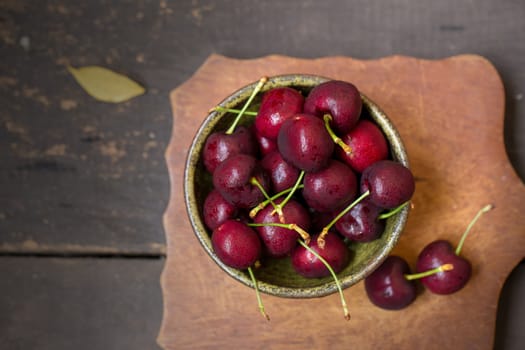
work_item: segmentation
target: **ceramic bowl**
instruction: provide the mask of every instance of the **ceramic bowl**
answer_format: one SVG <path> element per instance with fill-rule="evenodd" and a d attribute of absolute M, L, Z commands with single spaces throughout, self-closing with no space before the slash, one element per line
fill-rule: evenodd
<path fill-rule="evenodd" d="M 202 207 L 206 196 L 212 188 L 212 177 L 204 168 L 201 155 L 207 136 L 216 131 L 225 131 L 233 121 L 235 114 L 215 111 L 208 114 L 194 137 L 188 152 L 184 175 L 184 194 L 187 211 L 193 230 L 201 245 L 211 259 L 227 274 L 242 283 L 253 288 L 253 285 L 247 271 L 238 270 L 227 266 L 221 262 L 214 252 L 211 243 L 211 231 L 206 228 L 202 215 Z M 325 296 L 337 291 L 337 287 L 331 276 L 318 279 L 308 279 L 300 276 L 293 269 L 289 258 L 266 260 L 262 267 L 255 269 L 259 290 L 265 293 L 281 297 L 294 298 L 308 298 Z M 385 231 L 379 239 L 368 243 L 351 243 L 350 248 L 353 252 L 353 258 L 348 266 L 338 274 L 342 288 L 348 288 L 363 279 L 379 266 L 392 250 L 401 234 L 408 217 L 409 206 L 407 206 L 395 215 L 387 219 Z M 409 167 L 406 151 L 398 131 L 382 110 L 369 98 L 361 94 L 363 104 L 362 117 L 369 118 L 379 125 L 389 143 L 391 158 Z M 313 87 L 329 79 L 324 77 L 309 75 L 283 75 L 271 77 L 251 104 L 248 110 L 257 111 L 262 94 L 272 88 L 284 86 L 292 87 L 300 91 L 306 96 Z M 222 107 L 241 109 L 258 82 L 254 82 L 234 92 L 217 105 Z M 253 123 L 253 117 L 243 116 L 243 124 Z"/>

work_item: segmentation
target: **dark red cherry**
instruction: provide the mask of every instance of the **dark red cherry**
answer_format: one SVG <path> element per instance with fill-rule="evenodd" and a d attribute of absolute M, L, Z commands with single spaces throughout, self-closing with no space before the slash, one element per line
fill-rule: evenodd
<path fill-rule="evenodd" d="M 384 231 L 385 227 L 385 221 L 377 219 L 382 210 L 382 209 L 373 204 L 367 197 L 364 200 L 358 203 L 348 212 L 344 215 L 335 223 L 335 227 L 340 234 L 352 241 L 361 242 L 369 242 L 379 238 Z"/>
<path fill-rule="evenodd" d="M 411 199 L 415 189 L 414 179 L 411 171 L 400 163 L 390 160 L 383 160 L 374 163 L 364 170 L 361 177 L 360 188 L 362 193 L 370 191 L 369 197 L 371 202 L 382 208 L 388 209 L 392 209 L 402 204 Z"/>
<path fill-rule="evenodd" d="M 231 267 L 239 269 L 245 269 L 253 265 L 261 257 L 261 244 L 257 233 L 251 228 L 244 223 L 234 220 L 227 220 L 213 231 L 211 239 L 214 252 L 223 263 Z"/>
<path fill-rule="evenodd" d="M 267 192 L 269 188 L 269 181 L 267 176 L 254 157 L 243 154 L 238 154 L 228 158 L 217 167 L 213 174 L 213 182 L 214 186 L 224 198 L 238 208 L 249 208 L 253 207 L 264 200 L 264 196 L 260 189 L 253 183 L 255 179 Z"/>
<path fill-rule="evenodd" d="M 257 151 L 257 144 L 251 131 L 247 128 L 243 126 L 238 126 L 232 134 L 227 134 L 223 132 L 214 132 L 207 138 L 203 150 L 203 160 L 205 168 L 212 174 L 220 163 L 221 163 L 229 157 L 236 154 L 242 154 L 255 155 Z"/>
<path fill-rule="evenodd" d="M 283 159 L 281 155 L 278 151 L 274 151 L 265 156 L 260 162 L 261 166 L 266 172 L 270 178 L 273 192 L 277 193 L 287 189 L 293 187 L 299 176 L 300 171 L 295 167 Z"/>
<path fill-rule="evenodd" d="M 381 308 L 389 310 L 398 310 L 406 307 L 414 301 L 416 297 L 416 286 L 414 282 L 406 279 L 405 275 L 410 274 L 410 268 L 405 260 L 397 256 L 390 256 L 371 274 L 365 278 L 365 290 L 370 301 L 375 305 Z"/>
<path fill-rule="evenodd" d="M 359 91 L 353 84 L 342 81 L 333 80 L 318 85 L 313 88 L 305 100 L 304 112 L 312 114 L 322 118 L 324 114 L 330 114 L 333 119 L 331 124 L 334 130 L 340 135 L 347 133 L 356 125 L 361 113 L 362 106 L 362 102 Z"/>
<path fill-rule="evenodd" d="M 354 199 L 357 192 L 357 179 L 353 171 L 345 164 L 336 160 L 330 160 L 327 166 L 319 171 L 305 174 L 303 184 L 304 182 L 303 196 L 308 205 L 313 209 L 320 212 L 330 212 L 343 207 L 348 204 Z"/>
<path fill-rule="evenodd" d="M 263 95 L 260 107 L 257 115 L 255 119 L 255 127 L 258 134 L 271 140 L 276 140 L 281 126 L 284 121 L 298 113 L 301 113 L 303 109 L 304 98 L 299 91 L 289 87 L 280 87 L 278 88 L 274 88 L 268 91 Z"/>
<path fill-rule="evenodd" d="M 343 136 L 341 138 L 344 143 L 350 147 L 350 153 L 345 152 L 342 147 L 336 147 L 336 151 L 337 157 L 346 163 L 356 172 L 361 173 L 368 167 L 379 160 L 383 160 L 388 158 L 389 151 L 387 142 L 382 132 L 376 124 L 368 120 L 364 119 L 359 121 L 355 127 Z"/>
<path fill-rule="evenodd" d="M 455 254 L 454 248 L 448 241 L 442 240 L 437 240 L 427 245 L 419 254 L 416 266 L 416 271 L 419 272 L 429 270 L 440 266 L 444 264 L 451 264 L 454 268 L 449 271 L 443 271 L 430 276 L 425 277 L 421 279 L 422 284 L 433 293 L 440 294 L 451 294 L 463 288 L 471 277 L 471 265 L 469 261 L 462 257 Z"/>
<path fill-rule="evenodd" d="M 307 172 L 312 172 L 319 171 L 327 165 L 334 149 L 334 144 L 324 125 L 324 123 L 321 119 L 309 114 L 298 114 L 293 117 L 288 119 L 282 124 L 277 141 L 279 151 L 284 159 L 296 167 Z"/>
<path fill-rule="evenodd" d="M 299 235 L 297 231 L 275 226 L 268 225 L 255 227 L 266 249 L 265 251 L 269 256 L 279 258 L 290 254 L 296 245 Z M 294 200 L 289 200 L 282 209 L 283 213 L 284 223 L 293 223 L 297 225 L 302 229 L 306 231 L 310 230 L 310 218 L 308 212 L 304 207 Z M 264 209 L 259 212 L 254 219 L 254 223 L 260 224 L 271 223 L 281 224 L 279 217 L 276 213 L 272 213 L 274 209 L 271 205 L 267 205 Z M 283 199 L 279 198 L 274 202 L 277 204 L 281 203 Z"/>
<path fill-rule="evenodd" d="M 348 264 L 350 260 L 350 252 L 348 248 L 341 239 L 335 234 L 328 234 L 325 238 L 325 244 L 324 248 L 320 248 L 317 242 L 318 235 L 312 236 L 308 246 L 326 260 L 335 273 L 342 271 Z M 317 257 L 302 246 L 297 246 L 293 252 L 291 259 L 294 270 L 299 274 L 308 278 L 320 278 L 330 275 L 329 271 L 323 263 Z"/>
<path fill-rule="evenodd" d="M 260 135 L 257 133 L 255 133 L 255 138 L 256 138 L 260 153 L 261 156 L 264 156 L 274 151 L 278 151 L 277 145 L 277 141 L 275 140 L 271 140 L 265 137 Z"/>
<path fill-rule="evenodd" d="M 236 207 L 225 199 L 215 188 L 208 195 L 204 201 L 203 210 L 203 215 L 206 226 L 210 229 L 213 230 L 218 226 L 227 220 L 235 218 L 237 215 L 238 211 Z"/>

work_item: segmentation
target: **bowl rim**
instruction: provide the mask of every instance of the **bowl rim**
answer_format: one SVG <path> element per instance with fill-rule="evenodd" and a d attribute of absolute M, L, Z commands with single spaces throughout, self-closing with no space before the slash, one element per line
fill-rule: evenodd
<path fill-rule="evenodd" d="M 183 191 L 186 210 L 194 233 L 200 244 L 216 264 L 231 277 L 249 287 L 256 288 L 247 272 L 226 266 L 213 251 L 211 240 L 208 230 L 201 219 L 201 211 L 193 197 L 196 187 L 193 181 L 204 143 L 207 136 L 206 132 L 212 130 L 226 112 L 211 111 L 205 118 L 193 138 L 187 153 L 183 178 Z M 366 267 L 354 274 L 343 276 L 339 279 L 341 288 L 345 289 L 359 282 L 375 270 L 388 256 L 397 242 L 407 221 L 410 207 L 406 205 L 401 211 L 387 219 L 387 224 L 392 225 L 392 233 L 376 257 L 370 260 Z M 360 92 L 363 106 L 368 109 L 370 116 L 381 128 L 390 147 L 391 156 L 405 166 L 410 169 L 407 152 L 399 133 L 384 111 L 366 95 Z M 331 280 L 317 286 L 305 287 L 292 287 L 280 286 L 257 280 L 257 287 L 261 292 L 271 295 L 288 298 L 312 298 L 326 296 L 338 291 L 335 281 Z M 284 74 L 269 77 L 259 94 L 278 86 L 299 86 L 310 87 L 333 79 L 322 76 L 309 74 Z M 246 85 L 235 91 L 222 100 L 217 106 L 231 108 L 247 98 L 258 83 L 257 81 Z"/>

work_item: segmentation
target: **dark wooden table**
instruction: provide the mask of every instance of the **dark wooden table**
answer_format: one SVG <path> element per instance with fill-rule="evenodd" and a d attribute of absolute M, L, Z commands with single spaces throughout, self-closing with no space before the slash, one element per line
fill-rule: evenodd
<path fill-rule="evenodd" d="M 275 53 L 306 58 L 341 55 L 365 59 L 400 54 L 432 59 L 464 53 L 482 54 L 496 66 L 506 87 L 505 145 L 511 162 L 521 179 L 525 177 L 525 4 L 521 0 L 441 1 L 398 0 L 394 1 L 198 1 L 65 1 L 0 0 L 0 274 L 0 349 L 155 349 L 163 308 L 159 279 L 166 251 L 162 218 L 168 199 L 169 183 L 164 156 L 172 125 L 168 93 L 187 79 L 211 53 L 247 59 Z M 134 78 L 148 88 L 145 95 L 121 104 L 99 103 L 85 94 L 66 71 L 66 66 L 101 65 Z M 525 342 L 520 326 L 525 320 L 525 302 L 519 298 L 525 293 L 525 263 L 520 263 L 509 278 L 501 295 L 495 348 L 522 349 Z"/>

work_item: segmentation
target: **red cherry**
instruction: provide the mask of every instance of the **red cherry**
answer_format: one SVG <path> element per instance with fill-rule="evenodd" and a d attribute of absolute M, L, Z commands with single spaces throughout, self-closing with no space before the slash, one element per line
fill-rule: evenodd
<path fill-rule="evenodd" d="M 304 98 L 299 91 L 289 87 L 280 87 L 278 88 L 274 88 L 268 91 L 263 95 L 260 107 L 257 115 L 255 119 L 255 127 L 258 134 L 270 140 L 276 140 L 281 126 L 284 121 L 298 113 L 301 113 L 303 109 Z"/>
<path fill-rule="evenodd" d="M 246 269 L 253 265 L 261 256 L 261 244 L 258 236 L 255 231 L 244 223 L 234 220 L 227 220 L 213 231 L 212 236 L 212 246 L 215 253 L 223 263 L 231 267 L 239 269 Z"/>
<path fill-rule="evenodd" d="M 387 159 L 389 150 L 387 142 L 382 132 L 377 125 L 368 120 L 364 119 L 359 121 L 356 126 L 340 139 L 351 149 L 349 153 L 345 152 L 340 146 L 336 148 L 337 157 L 349 165 L 355 172 L 362 173 L 368 167 L 377 161 Z"/>
<path fill-rule="evenodd" d="M 333 80 L 318 85 L 313 88 L 305 100 L 304 112 L 312 114 L 322 118 L 326 114 L 330 114 L 333 119 L 332 124 L 335 131 L 339 134 L 344 134 L 350 131 L 356 124 L 360 117 L 362 106 L 362 102 L 360 94 L 358 90 L 353 84 L 342 81 Z"/>

